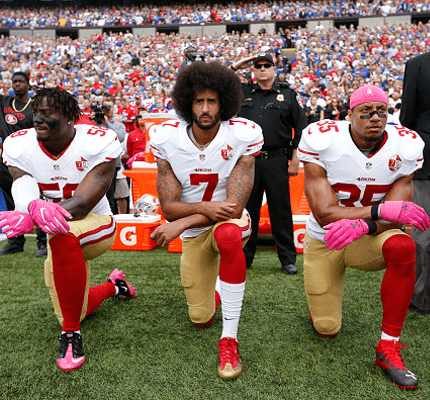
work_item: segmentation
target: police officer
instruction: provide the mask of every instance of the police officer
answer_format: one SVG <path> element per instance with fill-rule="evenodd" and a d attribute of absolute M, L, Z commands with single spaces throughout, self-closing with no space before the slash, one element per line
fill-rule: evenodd
<path fill-rule="evenodd" d="M 297 146 L 300 140 L 302 130 L 307 126 L 307 118 L 295 91 L 289 88 L 288 83 L 278 82 L 275 78 L 275 67 L 273 59 L 270 53 L 264 53 L 257 56 L 246 57 L 234 63 L 230 67 L 235 70 L 247 67 L 252 62 L 256 83 L 242 84 L 244 98 L 239 116 L 252 120 L 262 127 L 264 139 L 264 144 L 259 156 L 256 157 L 254 186 L 246 207 L 252 219 L 252 234 L 244 249 L 247 264 L 249 268 L 253 261 L 256 249 L 261 206 L 264 190 L 266 193 L 272 232 L 282 269 L 286 274 L 296 274 L 296 252 L 293 235 L 293 225 L 289 189 L 289 176 L 296 176 L 299 171 L 299 160 L 296 153 Z M 293 128 L 295 133 L 293 138 Z"/>

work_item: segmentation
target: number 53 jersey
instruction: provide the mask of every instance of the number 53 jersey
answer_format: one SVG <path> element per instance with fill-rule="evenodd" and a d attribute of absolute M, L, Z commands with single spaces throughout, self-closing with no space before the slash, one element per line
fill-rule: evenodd
<path fill-rule="evenodd" d="M 115 159 L 122 151 L 115 132 L 104 127 L 85 125 L 76 125 L 74 138 L 67 148 L 57 156 L 52 156 L 42 143 L 37 141 L 35 128 L 15 132 L 5 140 L 3 148 L 3 157 L 6 165 L 16 167 L 29 174 L 35 178 L 43 196 L 46 200 L 56 202 L 72 197 L 79 184 L 94 167 L 104 162 L 108 162 Z M 104 196 L 91 212 L 101 215 L 110 215 L 111 213 L 107 198 Z"/>
<path fill-rule="evenodd" d="M 178 120 L 167 121 L 157 128 L 151 136 L 151 147 L 155 156 L 164 159 L 169 162 L 175 175 L 181 184 L 182 188 L 181 201 L 188 203 L 207 201 L 221 201 L 226 199 L 226 183 L 239 158 L 245 155 L 258 155 L 264 141 L 260 126 L 249 120 L 242 118 L 234 118 L 227 121 L 222 121 L 215 137 L 204 150 L 198 149 L 188 136 L 186 123 Z M 189 229 L 183 233 L 185 237 L 195 237 L 211 227 Z"/>
<path fill-rule="evenodd" d="M 351 207 L 360 207 L 378 204 L 382 201 L 394 182 L 400 178 L 410 175 L 422 167 L 424 142 L 416 132 L 399 125 L 386 125 L 383 142 L 375 153 L 367 156 L 356 146 L 351 137 L 350 130 L 350 123 L 346 121 L 323 120 L 309 125 L 303 132 L 298 149 L 298 157 L 304 163 L 310 162 L 318 164 L 325 169 L 327 178 L 336 194 L 340 206 Z M 312 238 L 323 241 L 326 232 L 318 223 L 312 213 L 307 222 L 307 230 Z"/>

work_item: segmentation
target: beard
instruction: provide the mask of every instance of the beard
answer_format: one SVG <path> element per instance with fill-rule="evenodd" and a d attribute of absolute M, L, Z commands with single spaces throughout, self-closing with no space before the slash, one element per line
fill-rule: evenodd
<path fill-rule="evenodd" d="M 384 130 L 382 130 L 381 134 L 379 136 L 375 137 L 364 136 L 363 139 L 365 142 L 369 143 L 373 143 L 375 144 L 382 141 L 384 136 Z"/>
<path fill-rule="evenodd" d="M 199 118 L 194 112 L 192 114 L 193 122 L 195 122 L 198 127 L 203 130 L 209 130 L 211 129 L 220 121 L 221 117 L 221 111 L 218 112 L 218 113 L 213 116 L 213 120 L 212 123 L 208 124 L 202 124 L 199 119 L 200 118 L 206 116 L 208 116 L 208 114 L 201 114 Z"/>

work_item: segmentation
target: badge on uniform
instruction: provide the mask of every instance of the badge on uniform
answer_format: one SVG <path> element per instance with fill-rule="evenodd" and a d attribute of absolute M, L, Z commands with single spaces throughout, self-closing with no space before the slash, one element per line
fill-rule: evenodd
<path fill-rule="evenodd" d="M 276 98 L 277 101 L 283 102 L 284 100 L 284 95 L 282 94 L 278 94 Z"/>
<path fill-rule="evenodd" d="M 199 160 L 201 161 L 205 161 L 205 153 L 204 155 L 203 153 L 199 155 Z"/>
<path fill-rule="evenodd" d="M 234 154 L 234 150 L 228 143 L 221 148 L 221 155 L 223 159 L 227 161 L 228 160 L 232 158 Z"/>
<path fill-rule="evenodd" d="M 88 161 L 81 156 L 80 159 L 81 160 L 76 161 L 76 166 L 79 171 L 82 172 L 86 169 L 88 168 Z"/>
<path fill-rule="evenodd" d="M 371 170 L 373 165 L 372 164 L 371 162 L 366 162 L 366 167 L 365 165 L 366 170 Z"/>
<path fill-rule="evenodd" d="M 302 108 L 304 108 L 303 104 L 300 99 L 300 96 L 298 95 L 297 94 L 296 98 L 298 105 Z"/>
<path fill-rule="evenodd" d="M 55 164 L 54 163 L 53 168 L 55 171 L 59 171 L 60 169 L 60 165 L 59 164 Z"/>
<path fill-rule="evenodd" d="M 402 164 L 402 160 L 399 155 L 396 154 L 391 156 L 388 162 L 388 167 L 391 172 L 395 172 L 399 170 Z"/>
<path fill-rule="evenodd" d="M 18 121 L 17 117 L 15 115 L 11 114 L 6 114 L 5 119 L 6 123 L 10 125 L 15 125 Z"/>

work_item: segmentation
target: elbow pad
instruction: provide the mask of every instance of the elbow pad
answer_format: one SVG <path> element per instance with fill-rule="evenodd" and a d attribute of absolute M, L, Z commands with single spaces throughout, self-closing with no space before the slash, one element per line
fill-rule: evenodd
<path fill-rule="evenodd" d="M 28 175 L 24 175 L 13 182 L 11 190 L 15 205 L 15 210 L 21 212 L 28 213 L 28 206 L 32 201 L 40 198 L 40 194 L 39 187 L 36 180 L 32 176 Z"/>

